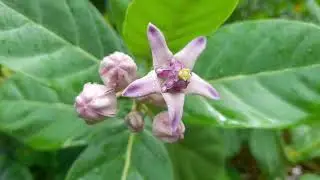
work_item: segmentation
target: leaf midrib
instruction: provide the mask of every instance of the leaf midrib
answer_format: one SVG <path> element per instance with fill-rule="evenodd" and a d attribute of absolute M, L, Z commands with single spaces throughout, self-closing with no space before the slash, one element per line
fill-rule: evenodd
<path fill-rule="evenodd" d="M 320 61 L 319 64 L 314 64 L 303 66 L 287 68 L 275 70 L 272 70 L 248 74 L 240 74 L 232 76 L 227 76 L 215 79 L 208 80 L 210 84 L 227 82 L 228 81 L 241 80 L 249 78 L 257 77 L 262 76 L 270 76 L 287 72 L 293 72 L 306 69 L 319 68 L 320 68 Z"/>
<path fill-rule="evenodd" d="M 9 6 L 3 2 L 0 1 L 0 3 L 4 5 L 6 7 L 12 10 L 12 11 L 16 13 L 23 18 L 39 27 L 41 29 L 42 29 L 50 34 L 57 39 L 64 43 L 73 47 L 77 49 L 82 53 L 89 57 L 90 57 L 90 59 L 96 62 L 99 62 L 99 59 L 95 56 L 89 52 L 83 49 L 79 46 L 75 45 L 64 39 L 60 36 L 54 32 L 47 28 L 41 24 L 37 23 L 24 14 Z"/>
<path fill-rule="evenodd" d="M 28 100 L 1 100 L 1 102 L 0 104 L 17 103 L 23 103 L 36 105 L 40 107 L 47 106 L 50 108 L 53 108 L 67 110 L 73 110 L 73 106 L 70 104 L 63 103 L 59 102 L 46 102 L 42 101 Z"/>
<path fill-rule="evenodd" d="M 1 4 L 12 11 L 28 21 L 41 29 L 42 29 L 53 37 L 62 42 L 66 45 L 68 45 L 76 49 L 80 53 L 87 57 L 91 60 L 97 63 L 99 62 L 99 59 L 92 54 L 86 51 L 79 46 L 77 46 L 64 39 L 60 36 L 54 32 L 48 29 L 41 24 L 37 23 L 24 14 L 11 7 L 4 3 L 5 2 L 0 1 Z M 48 82 L 41 80 L 41 79 L 26 73 L 20 70 L 16 69 L 13 70 L 15 71 L 25 75 L 26 76 L 31 78 L 32 79 L 33 79 L 41 84 L 45 85 L 52 88 L 52 87 Z"/>

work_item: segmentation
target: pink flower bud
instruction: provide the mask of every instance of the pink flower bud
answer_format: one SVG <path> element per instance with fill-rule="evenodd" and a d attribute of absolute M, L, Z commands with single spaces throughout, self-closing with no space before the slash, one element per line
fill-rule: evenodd
<path fill-rule="evenodd" d="M 166 142 L 172 143 L 182 139 L 184 138 L 185 127 L 181 120 L 176 131 L 172 131 L 172 122 L 170 121 L 168 112 L 162 112 L 155 116 L 153 123 L 153 135 Z"/>
<path fill-rule="evenodd" d="M 113 117 L 116 115 L 117 107 L 117 102 L 116 95 L 113 89 L 107 87 L 103 85 L 93 83 L 86 83 L 84 86 L 83 91 L 76 97 L 75 102 L 75 107 L 77 112 L 81 118 L 85 119 L 87 124 L 93 124 L 97 123 L 101 121 L 106 117 Z"/>
<path fill-rule="evenodd" d="M 134 111 L 130 112 L 125 118 L 125 121 L 129 128 L 132 132 L 141 132 L 143 130 L 144 126 L 144 121 L 142 116 L 141 113 L 140 113 L 136 111 Z"/>
<path fill-rule="evenodd" d="M 120 52 L 114 52 L 114 53 L 108 56 L 107 56 L 101 61 L 100 66 L 99 73 L 105 85 L 106 85 L 113 88 L 117 91 L 122 90 L 134 80 L 136 79 L 137 67 L 135 63 L 130 56 Z"/>
<path fill-rule="evenodd" d="M 166 107 L 166 105 L 165 101 L 163 97 L 160 93 L 154 93 L 156 94 L 152 94 L 139 98 L 138 99 L 138 100 L 144 103 L 146 103 L 161 107 Z"/>

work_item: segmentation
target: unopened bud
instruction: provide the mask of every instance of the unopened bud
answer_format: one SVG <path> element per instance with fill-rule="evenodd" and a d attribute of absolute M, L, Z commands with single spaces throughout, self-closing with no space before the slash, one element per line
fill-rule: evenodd
<path fill-rule="evenodd" d="M 116 115 L 117 107 L 117 102 L 116 95 L 113 89 L 99 84 L 86 83 L 82 92 L 76 97 L 75 102 L 75 107 L 77 112 L 81 118 L 85 119 L 87 124 L 93 124 L 97 123 L 101 121 L 106 117 L 113 117 Z"/>
<path fill-rule="evenodd" d="M 134 111 L 130 112 L 125 118 L 125 121 L 129 128 L 132 132 L 141 132 L 143 130 L 144 126 L 144 121 L 142 116 L 141 113 L 140 113 L 136 111 Z"/>
<path fill-rule="evenodd" d="M 163 107 L 167 106 L 166 105 L 165 101 L 163 97 L 160 93 L 156 93 L 154 94 L 150 94 L 150 95 L 139 98 L 138 99 L 138 100 L 143 102 L 146 103 L 152 104 L 156 106 Z"/>
<path fill-rule="evenodd" d="M 163 141 L 171 143 L 175 142 L 184 138 L 185 127 L 183 123 L 181 121 L 176 131 L 172 131 L 172 124 L 169 119 L 169 115 L 168 112 L 162 112 L 155 116 L 153 123 L 153 132 L 154 136 L 155 136 Z"/>
<path fill-rule="evenodd" d="M 128 86 L 132 81 L 136 79 L 137 75 L 137 67 L 135 63 L 131 57 L 123 53 L 119 52 L 114 52 L 114 53 L 108 56 L 107 56 L 101 61 L 100 66 L 99 73 L 105 85 L 109 86 L 107 87 L 112 87 L 117 91 L 121 90 Z"/>

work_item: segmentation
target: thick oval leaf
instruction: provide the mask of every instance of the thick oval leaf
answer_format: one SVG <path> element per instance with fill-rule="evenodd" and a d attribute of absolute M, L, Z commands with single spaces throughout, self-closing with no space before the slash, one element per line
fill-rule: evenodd
<path fill-rule="evenodd" d="M 195 71 L 210 82 L 221 94 L 221 100 L 217 101 L 210 100 L 200 97 L 188 97 L 185 107 L 185 118 L 195 123 L 206 123 L 224 126 L 243 127 L 284 127 L 304 121 L 319 118 L 320 100 L 320 28 L 315 25 L 293 21 L 279 20 L 270 20 L 266 21 L 252 21 L 230 25 L 223 28 L 214 35 L 209 38 L 207 48 L 196 64 Z"/>
<path fill-rule="evenodd" d="M 127 11 L 125 22 L 124 21 L 123 33 L 125 40 L 130 50 L 137 56 L 148 57 L 151 55 L 149 49 L 146 32 L 147 24 L 151 22 L 159 27 L 164 33 L 170 48 L 174 51 L 176 51 L 183 47 L 186 43 L 197 36 L 209 34 L 217 29 L 227 18 L 232 12 L 236 6 L 238 0 L 226 0 L 222 1 L 216 0 L 201 0 L 195 1 L 177 0 L 173 1 L 169 0 L 133 0 Z"/>
<path fill-rule="evenodd" d="M 256 129 L 251 132 L 249 142 L 250 151 L 259 165 L 262 172 L 269 179 L 285 179 L 286 173 L 286 160 L 285 156 L 280 139 L 279 133 L 275 131 L 269 130 L 264 130 Z"/>
<path fill-rule="evenodd" d="M 30 0 L 22 1 L 0 0 L 0 41 L 1 45 L 0 56 L 0 63 L 16 71 L 21 72 L 30 77 L 38 80 L 47 81 L 46 83 L 51 84 L 57 81 L 60 83 L 86 73 L 92 69 L 96 69 L 97 63 L 104 55 L 114 51 L 121 47 L 119 41 L 112 30 L 104 24 L 103 20 L 93 7 L 85 0 L 75 1 L 67 1 L 63 0 L 55 1 L 36 1 Z"/>
<path fill-rule="evenodd" d="M 73 0 L 69 1 L 63 0 L 54 1 L 46 0 L 41 1 L 27 0 L 22 1 L 0 0 L 0 63 L 8 67 L 17 73 L 0 88 L 0 129 L 22 140 L 35 148 L 48 149 L 74 145 L 74 139 L 78 139 L 77 143 L 82 144 L 87 135 L 86 133 L 89 129 L 75 114 L 73 108 L 74 98 L 80 91 L 85 82 L 100 81 L 98 74 L 98 62 L 104 55 L 121 48 L 121 43 L 110 27 L 105 24 L 103 19 L 94 7 L 86 0 Z"/>
<path fill-rule="evenodd" d="M 96 126 L 89 126 L 85 124 L 83 119 L 78 118 L 73 106 L 74 95 L 74 91 L 69 92 L 64 89 L 52 88 L 25 77 L 20 74 L 17 74 L 3 84 L 2 85 L 0 91 L 0 130 L 13 136 L 36 149 L 46 150 L 72 146 L 86 144 L 90 134 L 96 130 L 101 128 L 100 125 Z M 125 117 L 125 112 L 129 112 L 131 108 L 131 103 L 127 100 L 121 100 L 119 103 L 119 110 L 118 117 Z M 108 119 L 106 123 L 114 119 Z"/>
<path fill-rule="evenodd" d="M 192 180 L 196 179 L 207 180 L 220 180 L 226 178 L 225 169 L 224 170 L 225 160 L 225 151 L 223 142 L 219 130 L 215 128 L 199 126 L 189 126 L 185 135 L 185 139 L 179 143 L 169 144 L 167 147 L 174 165 L 175 173 L 175 180 Z"/>
<path fill-rule="evenodd" d="M 99 133 L 75 162 L 68 174 L 67 180 L 76 180 L 80 179 L 85 180 L 99 179 L 126 180 L 172 180 L 173 176 L 171 162 L 165 148 L 162 143 L 154 138 L 148 130 L 146 130 L 142 133 L 137 134 L 133 134 L 128 131 L 126 126 L 119 120 Z"/>
<path fill-rule="evenodd" d="M 294 162 L 300 161 L 304 161 L 309 160 L 316 157 L 320 157 L 320 122 L 313 122 L 315 123 L 301 125 L 297 127 L 290 129 L 291 137 L 292 142 L 291 142 L 290 146 L 287 147 L 287 154 L 290 160 Z"/>

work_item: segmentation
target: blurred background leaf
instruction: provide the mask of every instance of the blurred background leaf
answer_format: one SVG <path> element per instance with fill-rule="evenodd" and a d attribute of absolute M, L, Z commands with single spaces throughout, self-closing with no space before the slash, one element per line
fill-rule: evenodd
<path fill-rule="evenodd" d="M 289 157 L 293 162 L 310 160 L 311 159 L 318 157 L 320 157 L 320 123 L 319 121 L 308 124 L 306 124 L 290 129 L 291 137 L 291 142 L 290 146 L 287 147 L 287 152 Z"/>
<path fill-rule="evenodd" d="M 225 165 L 225 157 L 226 155 L 224 143 L 221 135 L 219 129 L 212 127 L 207 127 L 187 125 L 188 129 L 186 130 L 185 139 L 178 143 L 172 144 L 168 144 L 167 146 L 169 153 L 174 165 L 175 175 L 175 180 L 192 180 L 196 179 L 207 180 L 222 180 L 226 178 Z"/>
<path fill-rule="evenodd" d="M 320 180 L 320 175 L 314 174 L 307 174 L 303 175 L 300 179 L 301 180 Z"/>
<path fill-rule="evenodd" d="M 8 157 L 1 155 L 0 156 L 0 179 L 7 180 L 31 180 L 33 179 L 32 175 L 28 169 L 28 167 L 22 165 L 17 162 L 14 161 L 9 159 Z"/>
<path fill-rule="evenodd" d="M 125 21 L 126 11 L 131 1 L 132 0 L 108 0 L 107 12 L 108 18 L 113 25 L 116 29 L 119 34 L 122 34 L 122 30 L 124 19 Z"/>
<path fill-rule="evenodd" d="M 151 53 L 150 53 L 146 35 L 147 25 L 150 22 L 154 24 L 161 29 L 165 36 L 169 47 L 173 52 L 177 52 L 181 48 L 189 41 L 198 36 L 211 34 L 213 32 L 229 17 L 236 6 L 239 0 L 226 0 L 222 1 L 216 0 L 187 1 L 181 0 L 170 1 L 166 0 L 134 0 L 128 8 L 123 27 L 123 36 L 128 47 L 135 56 L 146 58 L 151 57 Z"/>
<path fill-rule="evenodd" d="M 286 168 L 287 162 L 281 142 L 281 138 L 280 133 L 274 130 L 264 130 L 256 129 L 251 132 L 250 136 L 249 143 L 250 150 L 253 156 L 256 160 L 263 174 L 271 180 L 278 179 L 285 179 L 287 172 Z"/>

